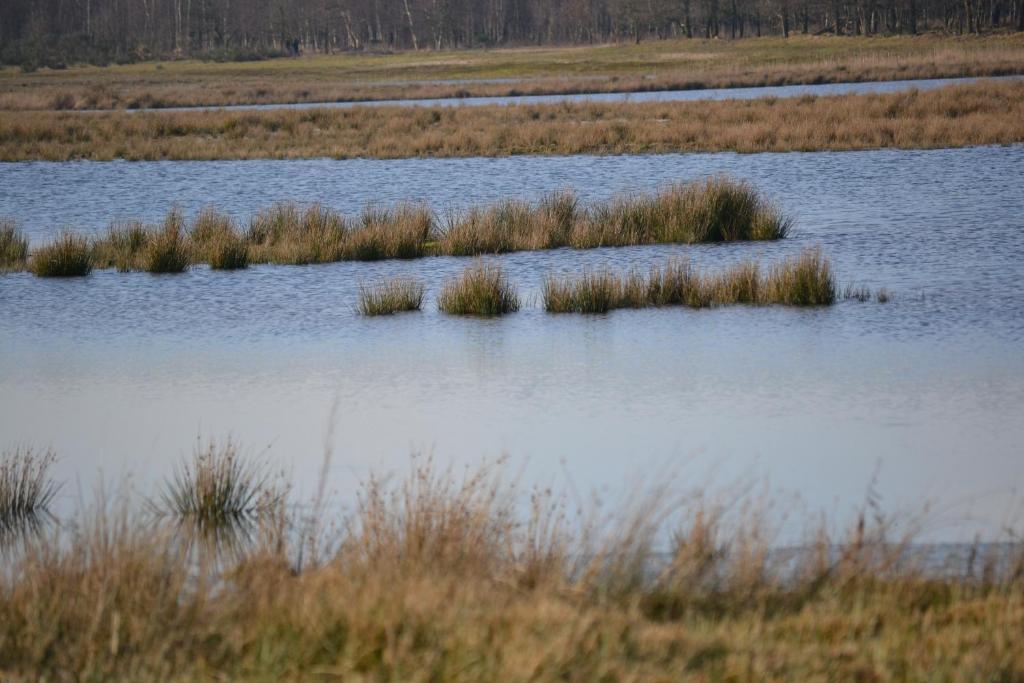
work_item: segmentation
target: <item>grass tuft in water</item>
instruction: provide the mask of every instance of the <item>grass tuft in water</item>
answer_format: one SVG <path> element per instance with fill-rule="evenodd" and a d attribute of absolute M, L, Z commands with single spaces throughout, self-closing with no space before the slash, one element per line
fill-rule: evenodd
<path fill-rule="evenodd" d="M 623 298 L 622 292 L 624 287 L 618 276 L 608 271 L 596 273 L 588 272 L 577 278 L 560 278 L 550 277 L 545 280 L 542 290 L 542 296 L 546 311 L 556 313 L 604 313 L 619 306 Z"/>
<path fill-rule="evenodd" d="M 180 211 L 173 209 L 167 216 L 161 229 L 150 235 L 143 250 L 143 269 L 151 273 L 181 273 L 187 270 L 191 260 L 189 247 L 184 227 L 184 220 Z"/>
<path fill-rule="evenodd" d="M 545 310 L 554 313 L 602 313 L 615 308 L 637 308 L 651 306 L 685 306 L 696 308 L 737 304 L 781 304 L 795 306 L 829 305 L 835 301 L 835 286 L 828 261 L 822 258 L 819 249 L 809 249 L 774 266 L 766 275 L 756 261 L 743 261 L 719 273 L 701 273 L 686 259 L 673 259 L 661 266 L 654 266 L 646 277 L 634 271 L 621 275 L 607 271 L 595 274 L 587 272 L 577 277 L 560 278 L 548 277 L 541 294 Z"/>
<path fill-rule="evenodd" d="M 142 268 L 142 255 L 150 237 L 149 232 L 140 221 L 129 221 L 127 222 L 116 222 L 111 225 L 104 236 L 98 239 L 93 243 L 92 256 L 94 266 L 98 268 L 115 268 L 122 273 Z"/>
<path fill-rule="evenodd" d="M 24 531 L 33 527 L 44 517 L 49 514 L 49 506 L 60 487 L 49 477 L 49 471 L 56 459 L 52 451 L 39 452 L 27 449 L 3 454 L 0 458 L 0 543 L 20 535 Z"/>
<path fill-rule="evenodd" d="M 229 438 L 222 446 L 211 440 L 205 447 L 197 447 L 191 461 L 186 461 L 165 484 L 163 495 L 156 508 L 162 515 L 172 517 L 185 526 L 206 535 L 219 535 L 236 530 L 244 529 L 255 521 L 259 513 L 277 503 L 277 495 L 270 485 L 270 477 L 260 462 L 243 458 L 234 444 Z"/>
<path fill-rule="evenodd" d="M 291 203 L 280 203 L 258 213 L 252 219 L 245 239 L 253 246 L 253 261 L 295 265 L 332 262 L 342 259 L 344 241 L 346 234 L 346 224 L 342 215 L 318 204 L 303 208 Z"/>
<path fill-rule="evenodd" d="M 396 278 L 368 286 L 360 285 L 358 310 L 362 315 L 373 316 L 420 310 L 424 294 L 424 286 L 420 281 L 407 278 Z"/>
<path fill-rule="evenodd" d="M 426 205 L 410 204 L 400 204 L 392 210 L 375 206 L 367 206 L 362 213 L 358 226 L 350 229 L 345 236 L 342 251 L 344 259 L 368 261 L 395 258 L 400 259 L 418 258 L 424 256 L 433 230 L 434 220 L 432 212 Z"/>
<path fill-rule="evenodd" d="M 36 250 L 31 256 L 29 263 L 29 269 L 36 275 L 42 277 L 69 277 L 86 276 L 92 271 L 91 252 L 88 240 L 84 237 L 75 235 L 69 232 L 63 232 L 51 242 Z"/>
<path fill-rule="evenodd" d="M 479 262 L 467 268 L 460 277 L 445 284 L 438 299 L 439 310 L 446 313 L 457 315 L 494 316 L 518 311 L 520 303 L 515 288 L 508 280 L 500 266 Z"/>
<path fill-rule="evenodd" d="M 28 256 L 28 239 L 17 227 L 16 223 L 9 219 L 0 219 L 0 272 L 12 269 L 20 269 L 24 267 Z"/>
<path fill-rule="evenodd" d="M 661 243 L 703 243 L 783 239 L 791 229 L 791 221 L 779 208 L 762 197 L 756 189 L 747 182 L 734 180 L 726 176 L 717 176 L 706 180 L 670 186 L 655 194 L 625 197 L 591 207 L 584 220 L 578 222 L 571 237 L 572 246 L 579 248 Z"/>

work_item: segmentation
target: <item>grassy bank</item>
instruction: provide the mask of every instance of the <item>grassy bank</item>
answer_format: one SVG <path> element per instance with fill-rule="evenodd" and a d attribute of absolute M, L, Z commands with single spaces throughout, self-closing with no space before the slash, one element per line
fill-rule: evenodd
<path fill-rule="evenodd" d="M 198 519 L 192 506 L 163 524 L 115 500 L 96 500 L 63 529 L 50 528 L 5 553 L 0 578 L 0 677 L 15 681 L 63 679 L 68 673 L 87 680 L 306 680 L 323 676 L 352 680 L 468 681 L 831 680 L 1019 680 L 1024 674 L 1024 558 L 1019 543 L 998 555 L 979 546 L 964 561 L 928 571 L 915 559 L 910 546 L 921 519 L 888 517 L 870 502 L 847 531 L 812 520 L 801 552 L 781 555 L 770 551 L 774 528 L 762 513 L 764 502 L 691 489 L 669 476 L 605 507 L 571 513 L 565 497 L 547 490 L 522 490 L 500 465 L 453 474 L 425 461 L 416 461 L 406 477 L 367 480 L 345 515 L 326 513 L 320 499 L 283 506 L 280 484 L 263 482 L 264 506 L 244 506 L 249 530 L 225 546 L 224 536 L 194 534 Z M 210 446 L 180 483 L 205 501 L 204 477 L 227 487 L 253 481 L 233 450 Z"/>
<path fill-rule="evenodd" d="M 139 222 L 118 222 L 94 240 L 66 234 L 24 256 L 24 237 L 8 222 L 5 234 L 12 257 L 4 263 L 7 270 L 26 266 L 38 275 L 87 275 L 91 267 L 169 273 L 183 272 L 193 263 L 207 262 L 215 269 L 239 269 L 251 263 L 307 264 L 351 260 L 365 261 L 445 255 L 464 256 L 567 247 L 580 248 L 665 243 L 700 243 L 782 239 L 788 233 L 792 220 L 749 184 L 722 176 L 666 187 L 655 193 L 624 196 L 582 207 L 571 192 L 556 192 L 535 203 L 507 199 L 488 206 L 479 206 L 438 219 L 426 205 L 400 204 L 391 209 L 370 205 L 357 217 L 348 217 L 319 205 L 279 204 L 255 214 L 245 231 L 228 216 L 211 208 L 203 209 L 189 225 L 175 208 L 160 225 L 146 226 Z"/>
<path fill-rule="evenodd" d="M 384 99 L 639 91 L 1015 74 L 1024 72 L 1024 39 L 1017 33 L 991 36 L 807 37 L 718 40 L 669 40 L 617 45 L 403 53 L 384 55 L 352 54 L 243 63 L 183 61 L 104 67 L 76 67 L 25 74 L 13 69 L 0 70 L 0 109 L 84 109 L 348 101 Z M 513 79 L 507 82 L 476 82 L 482 79 Z"/>
<path fill-rule="evenodd" d="M 913 149 L 1024 142 L 1024 82 L 985 82 L 920 92 L 726 101 L 646 103 L 565 103 L 529 106 L 438 107 L 364 107 L 341 109 L 76 114 L 55 112 L 5 114 L 0 129 L 0 160 L 127 160 L 358 157 L 384 158 L 498 156 L 529 154 L 606 154 L 735 151 L 743 153 L 892 148 Z"/>

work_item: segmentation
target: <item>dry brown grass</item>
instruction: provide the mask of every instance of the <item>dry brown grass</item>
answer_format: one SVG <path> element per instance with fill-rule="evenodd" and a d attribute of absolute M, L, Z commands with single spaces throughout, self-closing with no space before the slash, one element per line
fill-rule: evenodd
<path fill-rule="evenodd" d="M 245 233 L 231 218 L 212 207 L 203 208 L 189 226 L 178 209 L 172 209 L 161 225 L 146 225 L 139 221 L 116 222 L 98 239 L 75 238 L 80 258 L 93 267 L 168 273 L 182 272 L 195 263 L 206 263 L 215 269 L 241 269 L 252 263 L 306 264 L 353 260 L 406 259 L 444 255 L 462 256 L 565 247 L 585 248 L 662 243 L 687 243 L 783 239 L 792 221 L 748 183 L 717 175 L 709 179 L 666 186 L 654 193 L 624 196 L 582 207 L 571 190 L 551 193 L 534 203 L 508 199 L 450 214 L 442 225 L 426 204 L 399 203 L 393 208 L 369 205 L 354 219 L 318 204 L 302 207 L 292 203 L 279 203 L 254 214 Z M 32 262 L 40 266 L 33 271 L 43 274 L 48 248 L 44 247 Z M 4 269 L 21 269 L 26 262 L 11 259 Z M 20 250 L 20 234 L 11 227 L 11 239 Z"/>
<path fill-rule="evenodd" d="M 131 160 L 362 157 L 380 158 L 498 156 L 525 154 L 605 154 L 734 151 L 743 153 L 891 148 L 931 148 L 1024 142 L 1024 82 L 991 82 L 918 92 L 730 101 L 651 103 L 567 103 L 533 106 L 494 106 L 435 109 L 367 107 L 344 110 L 273 110 L 253 112 L 73 113 L 6 113 L 0 133 L 0 160 L 127 159 Z"/>
<path fill-rule="evenodd" d="M 308 680 L 324 676 L 350 680 L 468 681 L 835 680 L 1017 680 L 1024 676 L 1024 587 L 1020 548 L 975 548 L 971 559 L 946 574 L 930 572 L 913 558 L 914 519 L 891 519 L 868 506 L 846 533 L 811 532 L 800 552 L 790 556 L 771 552 L 772 525 L 760 513 L 760 501 L 725 499 L 669 481 L 635 492 L 624 505 L 576 515 L 560 496 L 539 489 L 527 498 L 503 468 L 480 467 L 459 477 L 428 462 L 416 462 L 407 478 L 366 481 L 352 514 L 335 521 L 340 534 L 310 542 L 305 505 L 290 513 L 259 514 L 259 532 L 226 560 L 210 561 L 214 550 L 189 546 L 176 525 L 154 525 L 110 501 L 100 501 L 63 531 L 46 534 L 6 561 L 0 581 L 0 676 L 7 680 Z"/>
<path fill-rule="evenodd" d="M 332 56 L 222 64 L 188 61 L 108 67 L 83 67 L 23 74 L 14 69 L 0 70 L 0 110 L 123 108 L 380 100 L 391 99 L 621 92 L 1016 74 L 1024 72 L 1024 40 L 1013 34 L 957 37 L 937 35 L 909 37 L 815 37 L 794 35 L 787 39 L 769 38 L 738 40 L 667 40 L 630 44 L 543 48 Z M 504 83 L 479 83 L 472 79 L 514 79 Z"/>
<path fill-rule="evenodd" d="M 604 313 L 612 309 L 678 305 L 699 308 L 737 304 L 808 306 L 831 305 L 837 297 L 836 284 L 829 261 L 823 257 L 819 249 L 812 248 L 777 263 L 764 273 L 756 260 L 743 261 L 717 273 L 702 272 L 687 259 L 672 259 L 663 266 L 654 266 L 646 277 L 636 271 L 620 274 L 610 271 L 586 272 L 579 276 L 566 278 L 548 277 L 541 293 L 545 310 L 554 313 Z"/>

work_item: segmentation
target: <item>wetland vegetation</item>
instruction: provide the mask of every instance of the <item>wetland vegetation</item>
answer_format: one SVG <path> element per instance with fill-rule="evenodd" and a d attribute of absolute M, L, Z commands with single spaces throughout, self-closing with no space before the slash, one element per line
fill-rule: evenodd
<path fill-rule="evenodd" d="M 11 68 L 0 69 L 0 109 L 16 110 L 133 108 L 348 101 L 483 96 L 505 96 L 647 91 L 1020 74 L 1024 69 L 1024 38 L 1021 33 L 956 37 L 932 33 L 920 36 L 856 37 L 790 35 L 787 39 L 765 37 L 734 40 L 662 40 L 649 42 L 504 50 L 447 50 L 376 54 L 323 55 L 298 59 L 227 63 L 187 60 L 99 67 L 82 66 L 26 72 Z"/>
<path fill-rule="evenodd" d="M 1024 552 L 1019 543 L 974 546 L 966 556 L 929 565 L 913 544 L 925 515 L 888 516 L 869 498 L 849 528 L 812 523 L 799 549 L 772 548 L 775 526 L 765 513 L 766 500 L 685 487 L 671 476 L 641 487 L 623 502 L 573 509 L 565 495 L 545 489 L 522 490 L 503 464 L 478 466 L 458 475 L 425 459 L 415 459 L 406 477 L 366 479 L 353 505 L 335 513 L 316 501 L 288 501 L 233 448 L 210 445 L 182 476 L 169 482 L 171 519 L 155 522 L 126 499 L 98 499 L 77 513 L 75 523 L 44 529 L 5 548 L 0 582 L 0 674 L 11 680 L 59 678 L 68 672 L 111 681 L 150 678 L 302 679 L 327 674 L 357 680 L 645 680 L 675 678 L 775 680 L 857 678 L 1014 680 L 1024 674 Z M 200 544 L 190 528 L 197 519 L 223 530 L 240 513 L 252 529 L 243 537 L 209 536 Z M 27 478 L 52 492 L 57 484 L 33 468 Z M 0 501 L 11 482 L 0 476 Z"/>
<path fill-rule="evenodd" d="M 68 233 L 29 254 L 27 266 L 36 275 L 86 275 L 92 267 L 172 273 L 185 271 L 191 263 L 206 262 L 216 269 L 242 268 L 251 263 L 307 264 L 351 260 L 405 259 L 441 255 L 466 256 L 564 247 L 581 248 L 667 243 L 701 243 L 782 239 L 788 234 L 792 219 L 749 184 L 722 175 L 668 186 L 655 193 L 627 195 L 582 207 L 571 191 L 553 192 L 535 203 L 510 199 L 449 214 L 441 221 L 426 205 L 402 203 L 390 208 L 369 205 L 354 219 L 319 205 L 278 204 L 255 214 L 244 233 L 232 219 L 212 208 L 203 209 L 189 226 L 176 208 L 171 211 L 161 225 L 147 227 L 139 222 L 114 223 L 104 235 L 91 240 Z M 12 224 L 7 225 L 8 242 L 19 245 L 25 240 Z M 14 269 L 27 261 L 12 258 L 6 267 Z M 8 248 L 17 257 L 20 249 Z"/>
<path fill-rule="evenodd" d="M 438 297 L 438 307 L 442 312 L 454 315 L 464 315 L 488 317 L 519 311 L 520 301 L 516 288 L 507 278 L 500 265 L 478 262 L 465 269 L 461 276 L 445 283 Z"/>
<path fill-rule="evenodd" d="M 425 287 L 422 282 L 411 278 L 400 277 L 380 282 L 374 285 L 360 285 L 358 309 L 361 314 L 367 316 L 388 315 L 401 312 L 419 311 L 421 307 L 425 291 Z"/>
<path fill-rule="evenodd" d="M 579 276 L 563 278 L 551 276 L 545 281 L 542 294 L 544 310 L 553 313 L 604 313 L 615 308 L 639 308 L 655 306 L 684 306 L 700 308 L 737 304 L 811 306 L 832 304 L 836 297 L 835 279 L 829 261 L 816 249 L 808 249 L 797 256 L 784 260 L 764 271 L 756 260 L 742 261 L 719 273 L 702 272 L 687 259 L 670 260 L 662 266 L 654 266 L 647 275 L 634 271 L 619 274 L 611 271 L 586 272 Z"/>
<path fill-rule="evenodd" d="M 0 137 L 0 160 L 177 160 L 276 158 L 378 158 L 650 153 L 735 151 L 743 153 L 892 148 L 908 149 L 1015 143 L 1024 141 L 1024 81 L 1002 81 L 950 86 L 927 91 L 722 101 L 617 103 L 580 102 L 513 106 L 445 107 L 360 107 L 344 109 L 114 113 L 14 112 L 4 114 Z"/>

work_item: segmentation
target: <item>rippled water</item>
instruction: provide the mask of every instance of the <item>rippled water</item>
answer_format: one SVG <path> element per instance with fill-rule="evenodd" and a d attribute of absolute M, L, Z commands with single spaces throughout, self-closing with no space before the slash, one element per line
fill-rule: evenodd
<path fill-rule="evenodd" d="M 753 181 L 798 219 L 792 238 L 777 243 L 522 253 L 498 257 L 528 303 L 522 312 L 497 320 L 457 320 L 437 313 L 434 298 L 442 282 L 469 263 L 457 257 L 299 267 L 261 266 L 239 273 L 215 273 L 201 267 L 179 277 L 97 272 L 84 280 L 42 280 L 26 274 L 0 275 L 0 433 L 4 445 L 28 443 L 57 448 L 64 478 L 93 482 L 97 471 L 149 481 L 190 450 L 197 435 L 235 435 L 291 472 L 305 491 L 315 481 L 332 404 L 337 399 L 331 486 L 344 493 L 370 470 L 403 470 L 412 451 L 434 451 L 443 462 L 464 463 L 508 453 L 527 479 L 621 492 L 626 481 L 675 469 L 687 483 L 750 477 L 798 494 L 809 507 L 844 512 L 861 502 L 875 472 L 883 505 L 890 510 L 937 500 L 950 519 L 998 519 L 1013 509 L 1015 491 L 1024 479 L 1024 146 L 953 150 L 749 155 L 688 155 L 501 159 L 0 164 L 0 214 L 18 217 L 37 240 L 66 224 L 97 230 L 115 215 L 158 219 L 175 200 L 190 212 L 211 201 L 241 217 L 278 198 L 318 201 L 352 211 L 368 200 L 427 199 L 440 210 L 509 195 L 533 197 L 554 187 L 575 186 L 586 200 L 722 171 Z M 836 265 L 840 281 L 887 287 L 895 297 L 890 304 L 843 302 L 826 309 L 751 308 L 621 311 L 602 316 L 550 316 L 536 306 L 543 276 L 601 266 L 642 267 L 681 253 L 712 269 L 751 255 L 768 261 L 820 244 Z M 429 296 L 422 313 L 364 320 L 353 312 L 359 282 L 410 273 L 426 281 Z"/>
<path fill-rule="evenodd" d="M 988 79 L 968 78 L 927 79 L 755 87 L 652 91 L 648 92 L 627 92 L 481 97 L 456 97 L 425 99 L 401 99 L 366 102 L 310 102 L 290 104 L 267 104 L 165 108 L 156 111 L 190 111 L 215 110 L 345 108 L 360 106 L 421 106 L 426 107 L 500 105 L 531 105 L 564 102 L 653 102 L 752 99 L 771 97 L 782 98 L 810 95 L 817 96 L 898 92 L 914 89 L 928 90 L 946 86 L 988 80 L 1020 79 L 1020 75 Z"/>

